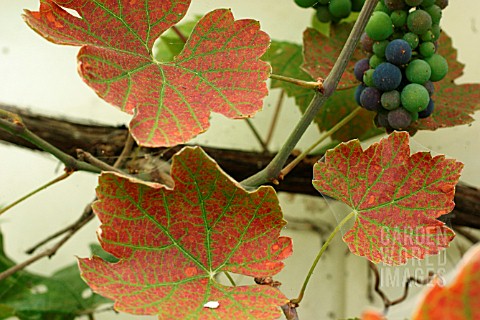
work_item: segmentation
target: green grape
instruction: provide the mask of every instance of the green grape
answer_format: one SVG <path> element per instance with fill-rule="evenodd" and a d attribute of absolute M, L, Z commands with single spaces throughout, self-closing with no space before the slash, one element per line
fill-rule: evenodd
<path fill-rule="evenodd" d="M 318 0 L 318 3 L 322 5 L 328 5 L 330 1 L 331 0 Z"/>
<path fill-rule="evenodd" d="M 440 21 L 442 17 L 442 10 L 439 6 L 435 5 L 431 5 L 433 6 L 427 7 L 424 10 L 428 13 L 430 14 L 432 21 L 433 24 L 439 24 Z"/>
<path fill-rule="evenodd" d="M 430 14 L 423 10 L 416 10 L 409 13 L 407 19 L 407 25 L 409 30 L 414 33 L 419 35 L 423 34 L 429 30 L 432 26 L 432 19 L 430 15 Z"/>
<path fill-rule="evenodd" d="M 420 54 L 424 57 L 429 57 L 433 55 L 436 51 L 436 48 L 434 43 L 432 42 L 424 42 L 420 45 L 419 50 Z"/>
<path fill-rule="evenodd" d="M 391 12 L 391 10 L 390 10 L 386 7 L 384 3 L 380 2 L 378 2 L 374 10 L 376 12 L 383 12 L 387 14 L 390 14 Z"/>
<path fill-rule="evenodd" d="M 433 24 L 431 29 L 433 36 L 433 41 L 437 41 L 439 39 L 441 31 L 440 25 L 438 24 Z"/>
<path fill-rule="evenodd" d="M 355 12 L 360 12 L 365 2 L 365 0 L 351 0 L 352 4 L 352 11 Z"/>
<path fill-rule="evenodd" d="M 403 40 L 404 40 L 409 44 L 412 49 L 412 50 L 416 48 L 419 44 L 419 39 L 418 35 L 415 34 L 411 32 L 408 33 L 407 33 L 403 36 Z"/>
<path fill-rule="evenodd" d="M 445 58 L 438 54 L 433 54 L 432 56 L 425 58 L 425 61 L 430 65 L 431 69 L 431 75 L 430 80 L 434 82 L 439 81 L 445 77 L 448 72 L 448 64 Z"/>
<path fill-rule="evenodd" d="M 417 112 L 409 112 L 412 118 L 412 123 L 418 120 L 419 118 L 419 113 Z"/>
<path fill-rule="evenodd" d="M 345 18 L 349 16 L 351 12 L 352 5 L 350 0 L 331 0 L 329 6 L 330 13 L 331 13 L 333 17 L 338 18 Z"/>
<path fill-rule="evenodd" d="M 434 4 L 435 4 L 435 0 L 423 0 L 423 1 L 421 5 L 423 7 L 428 7 Z M 449 0 L 445 0 L 447 1 Z"/>
<path fill-rule="evenodd" d="M 390 16 L 393 24 L 396 28 L 400 28 L 404 26 L 406 24 L 407 20 L 408 13 L 406 11 L 402 10 L 396 10 L 392 12 Z"/>
<path fill-rule="evenodd" d="M 363 76 L 363 82 L 369 87 L 374 87 L 373 76 L 374 70 L 372 69 L 370 69 L 366 71 Z"/>
<path fill-rule="evenodd" d="M 398 108 L 400 105 L 400 95 L 399 91 L 395 90 L 391 91 L 388 91 L 383 93 L 381 97 L 381 103 L 384 109 L 388 110 L 392 110 Z"/>
<path fill-rule="evenodd" d="M 428 30 L 428 31 L 421 35 L 420 34 L 420 39 L 425 42 L 433 42 L 435 37 L 432 31 L 433 30 Z"/>
<path fill-rule="evenodd" d="M 387 40 L 382 40 L 384 41 L 379 41 L 374 43 L 373 46 L 373 53 L 380 58 L 385 58 L 385 50 L 390 41 Z"/>
<path fill-rule="evenodd" d="M 405 86 L 401 93 L 401 102 L 403 107 L 407 110 L 411 112 L 418 112 L 423 110 L 427 108 L 430 98 L 427 89 L 423 86 L 419 84 L 413 83 Z"/>
<path fill-rule="evenodd" d="M 317 19 L 321 22 L 326 23 L 330 22 L 332 20 L 332 16 L 327 6 L 323 5 L 316 7 L 316 15 Z"/>
<path fill-rule="evenodd" d="M 369 61 L 370 67 L 374 69 L 375 68 L 382 63 L 385 62 L 385 59 L 374 54 L 374 55 L 371 56 Z"/>
<path fill-rule="evenodd" d="M 313 6 L 319 0 L 294 0 L 297 5 L 303 8 L 308 8 Z"/>
<path fill-rule="evenodd" d="M 431 69 L 429 64 L 423 60 L 419 59 L 410 62 L 407 67 L 405 71 L 405 74 L 408 80 L 413 83 L 422 84 L 426 83 L 430 78 L 431 76 Z"/>
<path fill-rule="evenodd" d="M 391 35 L 393 34 L 393 26 L 392 21 L 389 15 L 383 12 L 376 11 L 372 15 L 366 26 L 365 30 L 368 36 L 375 41 L 379 41 L 387 39 Z"/>

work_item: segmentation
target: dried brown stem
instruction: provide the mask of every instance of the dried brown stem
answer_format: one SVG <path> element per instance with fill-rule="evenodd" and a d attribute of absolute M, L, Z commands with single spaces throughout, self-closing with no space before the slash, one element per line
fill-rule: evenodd
<path fill-rule="evenodd" d="M 75 227 L 70 230 L 59 242 L 52 247 L 34 256 L 29 259 L 10 268 L 0 273 L 0 281 L 8 277 L 30 265 L 39 260 L 45 257 L 51 258 L 71 237 L 87 223 L 93 218 L 93 214 L 90 203 L 85 209 L 82 215 L 83 219 L 77 223 Z"/>
<path fill-rule="evenodd" d="M 381 290 L 380 285 L 380 274 L 376 265 L 369 261 L 369 267 L 373 272 L 375 280 L 374 285 L 374 289 L 377 294 L 381 297 L 384 305 L 385 311 L 386 313 L 390 307 L 400 303 L 406 300 L 408 296 L 409 288 L 410 283 L 413 282 L 424 285 L 429 283 L 432 279 L 434 275 L 431 271 L 426 279 L 418 279 L 414 277 L 410 277 L 405 281 L 404 291 L 402 296 L 394 300 L 390 300 L 385 293 Z"/>
<path fill-rule="evenodd" d="M 0 104 L 0 108 L 10 111 L 21 116 L 22 120 L 29 129 L 37 135 L 64 152 L 76 157 L 76 148 L 83 149 L 102 161 L 112 165 L 123 150 L 129 132 L 126 127 L 117 127 L 98 124 L 83 124 L 70 120 L 44 116 L 32 113 L 20 108 Z M 253 174 L 267 165 L 274 155 L 255 152 L 214 148 L 202 146 L 206 153 L 216 160 L 220 166 L 224 170 L 236 180 L 240 181 Z M 455 200 L 455 209 L 442 220 L 454 226 L 465 226 L 476 229 L 480 229 L 480 189 L 460 182 L 456 187 Z M 313 187 L 311 183 L 313 166 L 323 155 L 308 156 L 293 169 L 291 173 L 278 185 L 274 186 L 277 191 L 318 196 L 318 192 Z M 161 160 L 163 164 L 184 146 L 179 145 L 171 148 L 160 148 L 152 149 L 142 148 L 143 156 L 149 155 L 151 159 Z M 14 145 L 39 150 L 38 147 L 18 137 L 0 130 L 0 139 Z M 132 174 L 142 170 L 141 164 L 132 164 L 130 160 L 129 169 Z M 294 157 L 292 155 L 287 161 L 293 161 Z"/>

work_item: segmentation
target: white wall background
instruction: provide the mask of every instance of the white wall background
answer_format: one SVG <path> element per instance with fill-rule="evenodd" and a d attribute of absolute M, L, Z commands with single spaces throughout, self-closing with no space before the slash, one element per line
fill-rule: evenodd
<path fill-rule="evenodd" d="M 103 102 L 82 81 L 76 72 L 76 55 L 78 48 L 56 46 L 44 40 L 26 26 L 20 17 L 23 8 L 38 9 L 38 1 L 32 0 L 14 1 L 0 0 L 0 101 L 32 109 L 37 112 L 115 124 L 127 124 L 130 118 Z M 0 227 L 5 237 L 7 253 L 18 262 L 29 257 L 22 252 L 34 243 L 75 220 L 88 202 L 93 199 L 97 176 L 84 173 L 76 173 L 67 180 L 54 186 L 8 212 L 0 217 Z M 368 270 L 365 260 L 347 253 L 346 247 L 338 237 L 321 261 L 310 284 L 304 301 L 299 311 L 302 319 L 336 319 L 349 316 L 358 316 L 365 305 L 382 306 L 377 298 L 371 303 L 367 298 Z M 322 236 L 297 222 L 286 227 L 285 234 L 294 238 L 294 255 L 287 260 L 287 267 L 277 278 L 283 282 L 282 289 L 288 297 L 296 296 L 306 273 L 322 241 L 336 223 L 332 211 L 341 211 L 336 206 L 330 209 L 320 197 L 281 195 L 281 204 L 287 218 L 314 220 L 325 232 Z M 300 42 L 302 32 L 309 23 L 311 12 L 296 7 L 292 0 L 241 1 L 194 0 L 188 15 L 204 13 L 219 6 L 231 8 L 236 18 L 253 18 L 260 21 L 263 29 L 274 39 Z M 5 205 L 59 175 L 63 168 L 52 156 L 0 144 L 0 204 Z M 459 60 L 466 64 L 465 74 L 458 82 L 479 82 L 480 2 L 473 0 L 453 1 L 444 13 L 443 27 L 453 38 L 454 44 L 459 50 Z M 480 124 L 468 125 L 431 132 L 421 132 L 414 137 L 414 148 L 431 150 L 458 159 L 466 164 L 461 180 L 480 187 L 479 152 Z M 194 141 L 217 146 L 233 146 L 246 149 L 258 149 L 256 143 L 244 122 L 225 119 L 221 116 L 212 116 L 212 128 Z M 63 247 L 52 260 L 45 259 L 31 266 L 29 270 L 43 274 L 50 274 L 55 270 L 74 261 L 74 256 L 88 256 L 88 244 L 96 241 L 97 222 L 92 222 Z M 272 146 L 278 149 L 300 115 L 291 100 L 283 107 L 281 122 L 276 133 Z M 252 119 L 262 133 L 266 133 L 278 92 L 273 91 L 265 102 L 265 109 Z M 456 240 L 448 251 L 448 259 L 439 263 L 450 269 L 458 259 L 461 246 Z M 411 303 L 391 308 L 391 320 L 411 313 Z M 137 319 L 133 316 L 102 312 L 96 319 Z M 415 263 L 409 266 L 412 271 L 433 268 L 440 262 L 435 257 L 420 267 Z M 312 126 L 298 148 L 304 148 L 319 135 Z M 389 293 L 398 295 L 403 283 L 391 283 L 387 289 Z M 156 317 L 137 317 L 149 320 Z"/>

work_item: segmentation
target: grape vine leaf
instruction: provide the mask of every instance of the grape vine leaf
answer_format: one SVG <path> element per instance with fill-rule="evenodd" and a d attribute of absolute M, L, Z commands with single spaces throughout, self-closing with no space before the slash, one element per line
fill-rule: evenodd
<path fill-rule="evenodd" d="M 294 43 L 282 41 L 277 41 L 273 40 L 267 52 L 262 58 L 264 60 L 270 62 L 272 68 L 272 72 L 280 75 L 307 81 L 314 81 L 306 72 L 301 69 L 301 65 L 303 62 L 302 46 Z M 296 103 L 303 112 L 314 97 L 314 91 L 288 82 L 272 79 L 270 84 L 271 88 L 282 88 L 289 97 L 294 97 Z"/>
<path fill-rule="evenodd" d="M 91 290 L 80 277 L 77 265 L 73 264 L 57 271 L 50 277 L 41 276 L 24 270 L 19 271 L 12 275 L 0 281 L 0 319 L 6 319 L 10 317 L 16 317 L 21 320 L 44 319 L 70 320 L 79 317 L 84 317 L 86 313 L 93 312 L 100 306 L 111 302 L 112 301 L 97 294 L 87 295 L 83 295 Z M 17 264 L 7 256 L 4 250 L 3 241 L 3 236 L 0 232 L 0 272 L 8 269 Z"/>
<path fill-rule="evenodd" d="M 230 10 L 220 9 L 208 13 L 198 22 L 182 51 L 173 61 L 156 61 L 152 55 L 152 47 L 157 38 L 181 19 L 190 5 L 190 0 L 148 1 L 119 1 L 41 0 L 39 12 L 25 11 L 24 18 L 28 25 L 46 39 L 58 44 L 81 46 L 78 56 L 78 70 L 83 79 L 103 99 L 125 112 L 134 114 L 130 127 L 131 133 L 139 144 L 150 147 L 170 146 L 185 142 L 208 129 L 210 112 L 216 112 L 231 118 L 251 117 L 262 108 L 262 100 L 268 93 L 265 81 L 269 78 L 270 66 L 259 59 L 267 50 L 270 40 L 268 35 L 259 29 L 259 22 L 248 19 L 235 21 Z M 82 18 L 75 17 L 60 6 L 75 10 Z"/>
<path fill-rule="evenodd" d="M 429 288 L 413 317 L 414 320 L 446 319 L 451 320 L 474 319 L 480 319 L 480 246 L 478 244 L 468 250 L 457 267 L 459 271 L 454 281 L 449 285 L 444 287 L 439 284 L 439 281 L 434 281 L 433 286 Z"/>
<path fill-rule="evenodd" d="M 426 119 L 422 119 L 413 124 L 412 128 L 418 130 L 435 130 L 439 128 L 450 127 L 470 123 L 474 120 L 471 116 L 474 112 L 480 108 L 480 84 L 474 84 L 470 83 L 457 85 L 455 82 L 463 73 L 464 65 L 457 60 L 457 50 L 453 47 L 451 38 L 443 31 L 442 31 L 437 52 L 443 56 L 447 61 L 449 66 L 449 70 L 445 78 L 440 81 L 435 83 L 435 93 L 432 97 L 435 103 L 435 109 L 432 115 Z"/>
<path fill-rule="evenodd" d="M 453 200 L 455 187 L 464 164 L 441 156 L 432 157 L 429 152 L 420 152 L 410 155 L 408 132 L 394 132 L 387 137 L 363 151 L 358 140 L 353 140 L 339 145 L 325 154 L 325 162 L 315 163 L 313 185 L 319 192 L 343 202 L 353 209 L 355 216 L 354 226 L 342 236 L 352 253 L 365 257 L 375 263 L 382 262 L 389 265 L 402 265 L 410 258 L 422 259 L 427 254 L 435 254 L 447 246 L 454 236 L 454 232 L 436 218 L 453 210 L 454 206 Z"/>
<path fill-rule="evenodd" d="M 313 81 L 311 77 L 305 72 L 301 68 L 303 60 L 302 46 L 297 44 L 288 42 L 273 41 L 270 47 L 263 59 L 270 62 L 274 73 L 307 81 Z M 320 110 L 314 120 L 321 132 L 327 131 L 356 108 L 358 107 L 353 98 L 355 89 L 352 88 L 335 92 Z M 340 130 L 334 133 L 331 138 L 340 142 L 349 140 L 355 138 L 362 140 L 382 133 L 383 131 L 375 127 L 373 120 L 375 114 L 362 109 L 359 114 Z M 303 114 L 314 96 L 314 91 L 287 82 L 271 79 L 271 88 L 282 88 L 289 97 L 294 97 L 296 104 L 300 109 Z"/>
<path fill-rule="evenodd" d="M 328 37 L 313 28 L 307 28 L 304 32 L 303 36 L 304 50 L 304 62 L 302 67 L 313 79 L 326 78 L 336 61 L 348 37 L 353 26 L 353 23 L 341 23 L 335 26 L 330 26 L 330 36 Z M 355 62 L 363 58 L 365 56 L 358 47 L 354 52 L 336 89 L 345 89 L 353 87 L 361 83 L 356 79 L 353 73 Z"/>
<path fill-rule="evenodd" d="M 362 316 L 361 320 L 386 320 L 386 319 L 379 311 L 371 309 L 367 309 L 369 310 L 365 310 L 362 314 Z"/>
<path fill-rule="evenodd" d="M 276 319 L 281 313 L 279 306 L 289 301 L 277 288 L 259 285 L 230 287 L 223 286 L 214 279 L 216 275 L 223 272 L 232 272 L 256 277 L 274 275 L 283 268 L 283 260 L 292 253 L 291 238 L 279 236 L 281 228 L 285 225 L 274 189 L 270 187 L 260 187 L 257 191 L 248 192 L 224 173 L 201 149 L 187 147 L 174 156 L 171 172 L 175 185 L 172 190 L 160 184 L 148 183 L 111 173 L 102 173 L 97 190 L 98 201 L 92 207 L 102 223 L 98 234 L 103 249 L 121 260 L 113 265 L 96 257 L 89 259 L 78 259 L 82 276 L 94 291 L 115 300 L 115 309 L 136 314 L 157 314 L 160 319 Z M 219 302 L 219 308 L 203 308 L 210 300 Z"/>

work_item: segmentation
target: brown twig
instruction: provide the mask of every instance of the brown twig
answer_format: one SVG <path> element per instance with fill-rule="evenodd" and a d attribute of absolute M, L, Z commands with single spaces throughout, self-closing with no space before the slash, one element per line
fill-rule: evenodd
<path fill-rule="evenodd" d="M 429 283 L 432 279 L 434 275 L 433 272 L 429 272 L 428 278 L 424 279 L 418 279 L 414 277 L 410 277 L 406 280 L 403 295 L 397 299 L 391 301 L 386 295 L 380 288 L 380 274 L 376 265 L 369 261 L 369 266 L 373 273 L 375 277 L 374 288 L 375 292 L 382 298 L 384 306 L 384 312 L 386 313 L 391 306 L 398 304 L 406 300 L 409 290 L 409 286 L 411 282 L 415 282 L 415 283 L 424 285 Z"/>
<path fill-rule="evenodd" d="M 0 273 L 0 281 L 8 277 L 30 265 L 35 262 L 45 257 L 51 258 L 72 236 L 93 218 L 93 214 L 90 203 L 85 209 L 82 215 L 83 219 L 76 224 L 75 228 L 71 229 L 59 242 L 49 249 L 46 250 L 41 253 L 34 256 L 29 259 L 10 268 Z"/>
<path fill-rule="evenodd" d="M 134 145 L 135 145 L 135 142 L 130 132 L 127 136 L 124 147 L 121 153 L 113 165 L 114 168 L 122 168 L 125 162 L 132 150 Z"/>
<path fill-rule="evenodd" d="M 258 131 L 255 127 L 250 119 L 246 118 L 245 121 L 257 140 L 261 146 L 264 153 L 269 153 L 268 147 L 261 137 Z"/>
<path fill-rule="evenodd" d="M 122 171 L 98 159 L 88 152 L 81 149 L 77 149 L 77 158 L 82 161 L 93 165 L 98 168 L 99 168 L 104 171 L 111 171 L 119 173 L 123 173 Z"/>
<path fill-rule="evenodd" d="M 285 94 L 285 91 L 282 89 L 280 92 L 280 94 L 276 104 L 274 113 L 269 130 L 267 136 L 265 140 L 265 144 L 267 148 L 270 143 L 273 136 L 273 133 L 276 127 L 283 102 Z"/>
<path fill-rule="evenodd" d="M 186 43 L 188 39 L 176 26 L 172 26 L 171 28 L 177 35 L 182 41 L 182 42 Z"/>
<path fill-rule="evenodd" d="M 91 202 L 86 208 L 80 217 L 73 223 L 64 228 L 63 228 L 39 242 L 24 252 L 28 254 L 33 254 L 36 250 L 45 244 L 51 241 L 68 232 L 72 232 L 74 230 L 78 231 L 76 229 L 79 224 L 83 224 L 86 219 L 90 219 L 93 218 L 93 212 L 91 209 L 87 211 L 87 208 L 91 207 Z"/>

